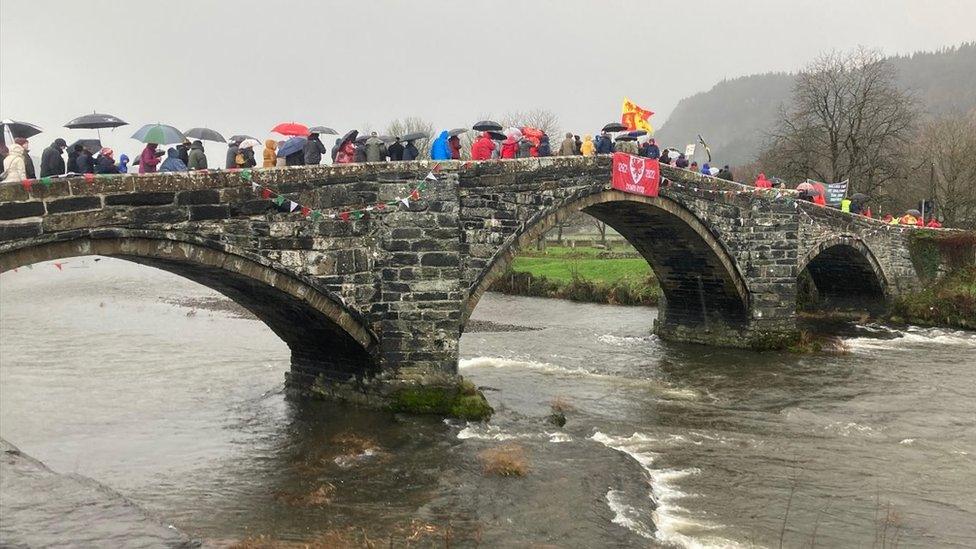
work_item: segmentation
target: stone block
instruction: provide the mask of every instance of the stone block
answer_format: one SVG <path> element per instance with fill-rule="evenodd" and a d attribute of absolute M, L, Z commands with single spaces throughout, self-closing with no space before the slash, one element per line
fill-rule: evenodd
<path fill-rule="evenodd" d="M 45 215 L 44 203 L 40 201 L 31 201 L 29 202 L 12 202 L 0 203 L 0 220 L 8 220 Z"/>
<path fill-rule="evenodd" d="M 221 219 L 226 219 L 230 217 L 230 209 L 228 205 L 194 205 L 189 207 L 189 221 Z M 207 192 L 205 191 L 194 191 L 197 192 Z"/>
<path fill-rule="evenodd" d="M 83 196 L 81 197 L 74 197 L 55 200 L 46 203 L 47 213 L 52 214 L 89 210 L 100 209 L 102 206 L 101 196 Z"/>
<path fill-rule="evenodd" d="M 0 241 L 7 241 L 33 237 L 38 236 L 42 233 L 42 226 L 40 222 L 34 222 L 30 223 L 6 223 L 0 224 Z"/>
<path fill-rule="evenodd" d="M 177 205 L 185 206 L 186 205 L 200 205 L 219 204 L 221 201 L 221 192 L 215 189 L 201 189 L 203 190 L 185 191 L 177 193 Z"/>
<path fill-rule="evenodd" d="M 137 192 L 125 194 L 105 196 L 105 206 L 152 206 L 173 204 L 175 199 L 175 193 L 171 192 Z"/>

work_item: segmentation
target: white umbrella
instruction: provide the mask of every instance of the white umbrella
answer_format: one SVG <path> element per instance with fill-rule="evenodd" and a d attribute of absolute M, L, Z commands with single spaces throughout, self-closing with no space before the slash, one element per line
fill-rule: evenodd
<path fill-rule="evenodd" d="M 253 148 L 257 146 L 260 146 L 260 142 L 255 139 L 246 139 L 239 144 L 239 149 L 244 149 Z"/>

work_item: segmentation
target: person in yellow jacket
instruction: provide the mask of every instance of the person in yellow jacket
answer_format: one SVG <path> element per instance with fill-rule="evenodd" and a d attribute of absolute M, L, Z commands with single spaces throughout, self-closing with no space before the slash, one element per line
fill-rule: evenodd
<path fill-rule="evenodd" d="M 582 143 L 580 148 L 582 156 L 593 156 L 595 153 L 595 146 L 591 135 L 585 135 Z"/>
<path fill-rule="evenodd" d="M 277 142 L 272 139 L 267 139 L 265 142 L 265 147 L 263 150 L 263 162 L 262 166 L 266 168 L 269 167 L 275 167 L 276 163 L 276 152 Z"/>

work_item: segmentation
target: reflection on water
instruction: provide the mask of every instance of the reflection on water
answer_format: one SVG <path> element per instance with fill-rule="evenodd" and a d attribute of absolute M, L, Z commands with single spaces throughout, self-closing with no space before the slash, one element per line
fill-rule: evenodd
<path fill-rule="evenodd" d="M 672 545 L 683 546 L 777 546 L 873 544 L 880 532 L 904 547 L 976 546 L 976 367 L 976 334 L 870 325 L 845 328 L 849 355 L 804 357 L 667 344 L 648 334 L 654 311 L 487 294 L 475 314 L 478 319 L 543 328 L 531 331 L 466 334 L 462 340 L 462 374 L 482 386 L 498 413 L 488 426 L 402 416 L 285 399 L 281 388 L 289 357 L 286 346 L 258 321 L 170 304 L 175 300 L 213 295 L 208 290 L 163 272 L 114 260 L 76 259 L 58 269 L 42 264 L 0 276 L 0 435 L 60 473 L 79 473 L 106 484 L 159 517 L 200 539 L 227 540 L 265 535 L 284 540 L 314 540 L 331 531 L 362 527 L 369 538 L 491 546 L 550 544 L 569 547 Z M 518 444 L 527 451 L 529 472 L 522 479 L 484 476 L 478 453 L 500 444 Z M 564 429 L 547 421 L 554 400 L 567 409 Z M 5 486 L 2 501 L 18 497 Z"/>

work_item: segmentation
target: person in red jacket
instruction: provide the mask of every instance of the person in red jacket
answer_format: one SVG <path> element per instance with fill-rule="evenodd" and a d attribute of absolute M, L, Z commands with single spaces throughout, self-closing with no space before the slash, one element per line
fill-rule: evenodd
<path fill-rule="evenodd" d="M 825 197 L 823 193 L 818 193 L 814 195 L 814 197 L 813 202 L 818 205 L 822 206 L 826 206 L 826 204 Z"/>
<path fill-rule="evenodd" d="M 754 183 L 755 188 L 772 188 L 772 182 L 767 179 L 764 173 L 760 173 Z"/>
<path fill-rule="evenodd" d="M 458 136 L 451 136 L 448 140 L 448 145 L 451 155 L 451 160 L 459 160 L 461 157 L 461 151 L 460 140 Z"/>
<path fill-rule="evenodd" d="M 490 160 L 492 156 L 495 146 L 488 132 L 484 132 L 481 137 L 476 140 L 471 147 L 471 156 L 473 160 Z"/>
<path fill-rule="evenodd" d="M 942 227 L 941 223 L 936 220 L 935 218 L 931 218 L 929 222 L 925 225 L 925 227 L 930 228 L 940 228 Z"/>
<path fill-rule="evenodd" d="M 509 135 L 503 143 L 501 150 L 501 158 L 505 159 L 509 159 L 516 158 L 518 150 L 518 141 L 512 136 L 514 135 Z"/>

